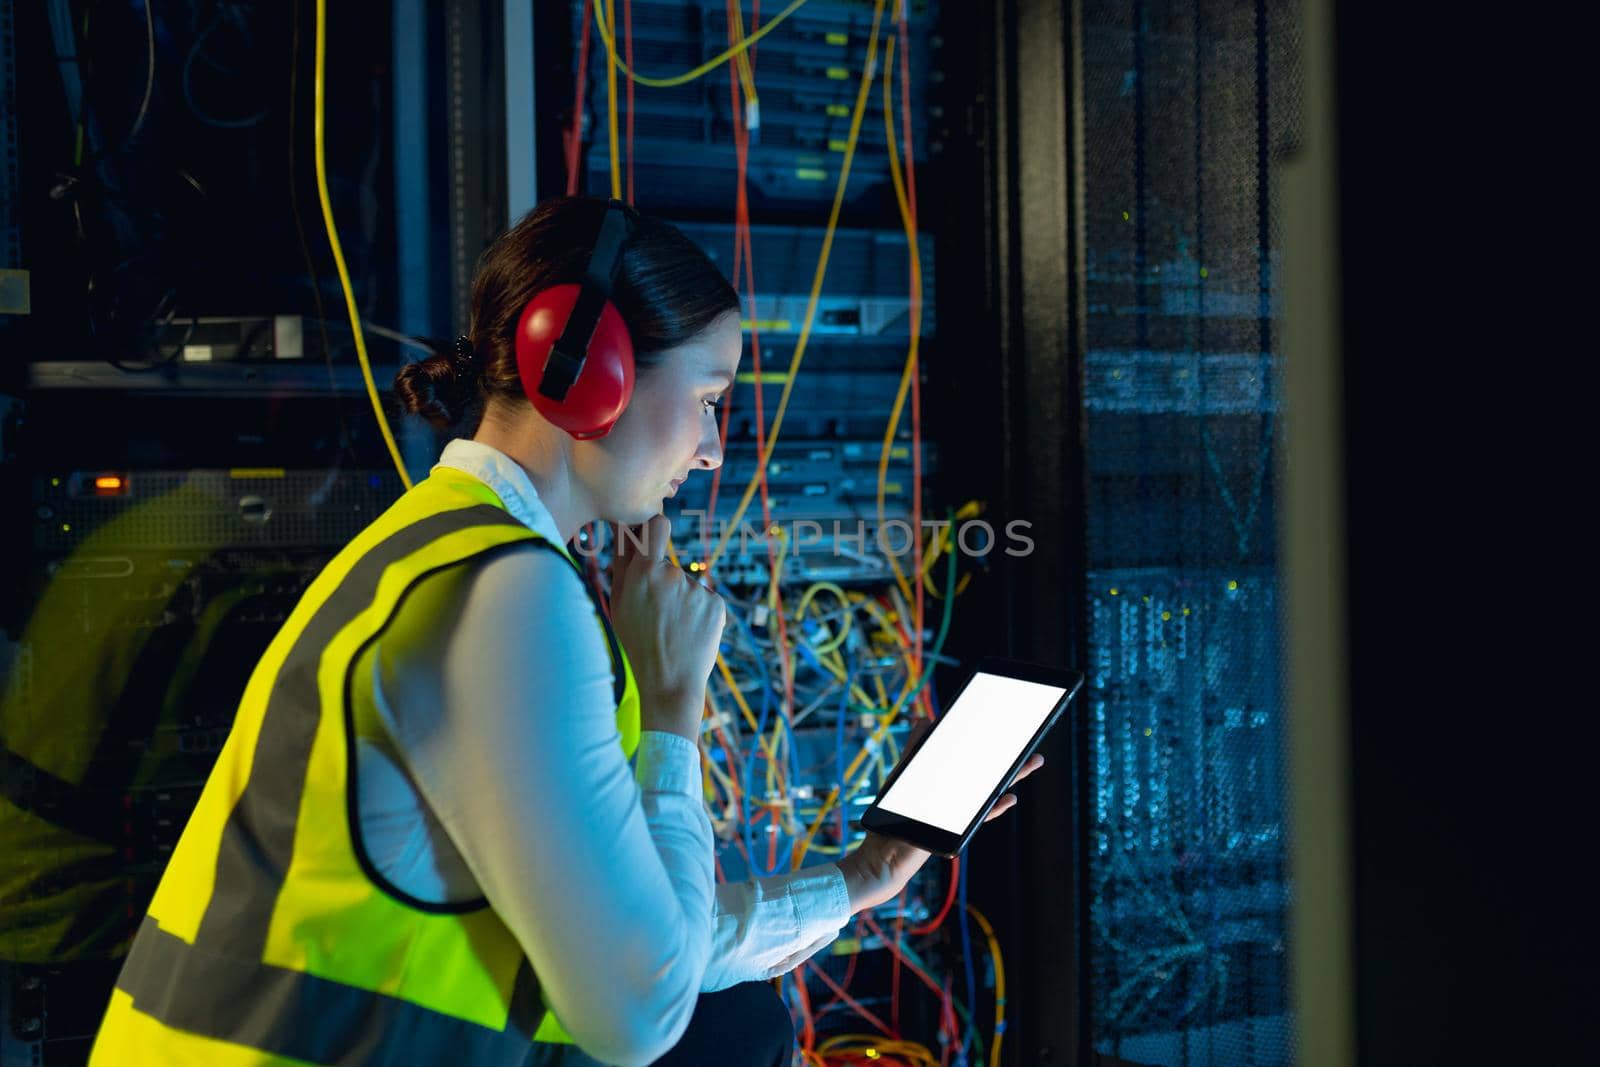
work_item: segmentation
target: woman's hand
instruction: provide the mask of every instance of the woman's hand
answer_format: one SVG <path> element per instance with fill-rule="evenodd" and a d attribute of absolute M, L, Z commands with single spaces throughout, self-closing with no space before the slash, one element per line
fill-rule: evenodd
<path fill-rule="evenodd" d="M 695 741 L 698 735 L 707 684 L 727 617 L 727 609 L 721 597 L 665 558 L 671 525 L 664 515 L 655 515 L 643 526 L 620 530 L 611 564 L 611 623 L 633 669 L 641 698 L 641 729 L 671 732 Z"/>
<path fill-rule="evenodd" d="M 869 830 L 860 846 L 838 863 L 845 879 L 852 914 L 884 903 L 896 897 L 932 853 L 894 838 Z M 985 823 L 999 816 L 1016 804 L 1017 796 L 1008 792 L 1000 797 L 984 819 Z M 1013 785 L 1043 766 L 1044 756 L 1035 753 L 1023 765 L 1013 780 Z M 925 722 L 913 736 L 899 762 L 903 765 L 915 751 L 929 727 Z"/>

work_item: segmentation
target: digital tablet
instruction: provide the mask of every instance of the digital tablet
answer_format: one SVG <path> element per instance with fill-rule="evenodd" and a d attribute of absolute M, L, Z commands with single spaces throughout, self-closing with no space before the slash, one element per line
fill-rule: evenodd
<path fill-rule="evenodd" d="M 865 828 L 895 837 L 940 856 L 952 857 L 959 853 L 1083 683 L 1082 673 L 1009 659 L 989 658 L 982 661 L 911 755 L 893 771 L 860 821 Z"/>

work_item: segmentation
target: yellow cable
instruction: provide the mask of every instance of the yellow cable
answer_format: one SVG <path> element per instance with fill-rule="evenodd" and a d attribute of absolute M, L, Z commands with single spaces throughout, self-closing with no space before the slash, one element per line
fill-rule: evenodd
<path fill-rule="evenodd" d="M 736 69 L 740 83 L 747 99 L 747 107 L 758 104 L 754 81 L 753 70 L 750 63 L 748 47 L 742 47 L 745 38 L 742 8 L 737 0 L 729 0 L 729 30 L 733 46 L 738 48 L 735 58 Z"/>
<path fill-rule="evenodd" d="M 811 846 L 811 839 L 835 804 L 849 799 L 856 792 L 853 788 L 840 799 L 837 785 L 831 791 L 795 855 L 794 863 L 798 864 L 805 851 L 819 851 L 825 846 Z M 862 761 L 871 754 L 874 744 L 888 735 L 888 728 L 896 717 L 890 714 L 863 746 L 844 774 L 843 781 L 848 782 L 853 778 Z M 884 629 L 901 648 L 908 668 L 911 662 L 911 647 L 889 623 L 877 603 L 865 598 L 860 603 L 881 622 Z M 880 676 L 874 675 L 873 680 L 879 695 L 879 706 L 889 708 L 891 704 Z M 902 701 L 914 686 L 915 672 L 911 672 L 900 696 Z M 853 691 L 862 704 L 872 704 L 855 686 Z M 881 771 L 882 763 L 880 754 L 878 761 Z M 837 676 L 844 677 L 841 670 Z"/>
<path fill-rule="evenodd" d="M 839 786 L 835 785 L 830 791 L 815 819 L 809 827 L 804 838 L 796 844 L 791 865 L 798 866 L 816 832 L 836 804 L 854 795 L 854 788 L 841 799 Z M 853 779 L 862 762 L 868 758 L 873 748 L 877 747 L 898 716 L 898 711 L 890 710 L 871 736 L 848 766 L 842 778 L 846 783 Z"/>
<path fill-rule="evenodd" d="M 730 801 L 737 801 L 739 790 L 737 782 L 729 772 L 721 769 L 711 757 L 708 747 L 702 747 L 702 758 L 707 768 L 710 777 L 720 783 Z"/>
<path fill-rule="evenodd" d="M 820 645 L 813 646 L 813 651 L 820 655 L 835 650 L 847 637 L 852 627 L 854 614 L 844 590 L 833 582 L 819 581 L 808 587 L 801 597 L 795 612 L 796 623 L 803 622 L 805 610 L 818 591 L 826 591 L 835 595 L 845 609 L 843 622 L 837 633 Z"/>
<path fill-rule="evenodd" d="M 879 706 L 886 708 L 890 706 L 891 702 L 888 696 L 883 683 L 880 677 L 875 675 L 872 679 L 878 695 Z"/>
<path fill-rule="evenodd" d="M 883 633 L 903 650 L 908 669 L 912 669 L 911 658 L 912 646 L 901 633 L 899 629 L 894 626 L 881 607 L 873 600 L 869 599 L 862 602 L 862 607 L 877 620 Z"/>
<path fill-rule="evenodd" d="M 763 741 L 763 747 L 769 758 L 769 764 L 773 761 L 774 751 L 765 741 L 765 735 L 758 734 L 759 726 L 758 721 L 738 687 L 730 670 L 720 651 L 717 655 L 717 666 L 722 674 L 731 694 L 738 705 L 753 734 L 757 734 Z"/>
<path fill-rule="evenodd" d="M 848 672 L 841 657 L 836 650 L 830 650 L 818 654 L 818 662 L 839 681 L 845 681 L 848 676 Z M 862 705 L 871 705 L 873 700 L 862 690 L 858 684 L 851 683 L 849 691 Z"/>
<path fill-rule="evenodd" d="M 781 660 L 784 704 L 773 718 L 772 730 L 777 739 L 769 759 L 769 777 L 773 766 L 777 761 L 776 751 L 783 743 L 786 734 L 779 729 L 781 718 L 794 712 L 790 702 L 791 684 L 796 674 L 798 654 L 797 650 L 791 650 L 786 658 Z M 778 601 L 779 582 L 788 542 L 780 527 L 775 526 L 770 529 L 779 538 L 780 546 L 776 562 L 771 571 L 768 599 L 769 610 L 775 615 L 779 614 Z"/>
<path fill-rule="evenodd" d="M 779 550 L 775 561 L 769 575 L 769 587 L 767 597 L 767 608 L 775 614 L 778 610 L 777 599 L 779 586 L 788 549 L 788 540 L 781 527 L 775 524 L 769 530 L 769 534 L 776 536 L 779 541 Z"/>
<path fill-rule="evenodd" d="M 914 687 L 914 681 L 919 675 L 913 664 L 913 647 L 890 622 L 881 609 L 874 601 L 868 600 L 863 602 L 863 606 L 879 621 L 883 632 L 887 634 L 892 641 L 900 647 L 907 670 L 908 680 L 901 694 L 902 698 Z M 882 706 L 888 707 L 890 702 L 880 677 L 875 675 L 873 680 L 879 694 Z M 903 612 L 897 612 L 903 617 L 909 617 Z"/>
<path fill-rule="evenodd" d="M 872 28 L 839 176 L 802 327 L 791 360 L 766 448 L 741 499 L 735 514 L 707 562 L 711 567 L 720 557 L 748 507 L 770 462 L 812 329 L 833 240 L 839 217 L 869 92 L 877 54 L 878 33 L 885 0 L 875 0 Z M 770 24 L 747 40 L 753 41 L 774 24 Z"/>
<path fill-rule="evenodd" d="M 1004 1030 L 1005 994 L 1005 978 L 1003 961 L 997 937 L 990 923 L 977 908 L 968 903 L 967 910 L 980 925 L 988 942 L 995 973 L 996 1018 L 993 1042 L 990 1047 L 990 1067 L 1000 1067 L 1000 1054 Z"/>
<path fill-rule="evenodd" d="M 611 194 L 614 199 L 621 199 L 621 174 L 619 162 L 617 107 L 617 70 L 619 62 L 615 47 L 608 47 L 608 125 L 610 160 L 610 176 Z M 606 6 L 607 40 L 614 40 L 615 3 Z"/>
<path fill-rule="evenodd" d="M 836 650 L 831 650 L 826 653 L 819 655 L 819 661 L 840 681 L 847 680 L 848 674 L 843 659 Z M 849 691 L 861 705 L 871 705 L 873 700 L 862 690 L 859 684 L 851 683 Z"/>
<path fill-rule="evenodd" d="M 822 1055 L 834 1053 L 871 1051 L 875 1053 L 867 1058 L 877 1058 L 883 1054 L 909 1057 L 919 1067 L 937 1067 L 940 1061 L 925 1045 L 911 1041 L 864 1033 L 847 1033 L 830 1036 L 817 1046 L 817 1054 Z"/>
<path fill-rule="evenodd" d="M 946 550 L 955 551 L 953 526 L 936 538 L 921 571 L 920 579 L 925 589 L 935 598 L 942 599 L 944 595 L 936 589 L 931 577 L 932 566 L 942 552 Z M 961 592 L 971 574 L 963 574 L 956 591 Z"/>
<path fill-rule="evenodd" d="M 729 800 L 733 802 L 737 802 L 739 791 L 731 775 L 719 768 L 706 749 L 702 747 L 702 762 L 707 772 L 706 776 L 707 790 L 708 794 L 712 792 L 708 783 L 713 779 L 720 783 Z"/>
<path fill-rule="evenodd" d="M 898 140 L 893 127 L 892 86 L 895 39 L 891 36 L 888 41 L 882 83 L 882 97 L 886 139 L 892 182 L 908 243 L 913 313 L 910 317 L 910 341 L 906 363 L 891 412 L 880 457 L 877 502 L 880 530 L 885 520 L 884 498 L 886 491 L 887 468 L 893 441 L 914 374 L 918 372 L 923 291 L 915 220 L 911 217 L 907 189 L 898 155 Z M 923 559 L 919 577 L 925 589 L 936 599 L 943 599 L 944 594 L 935 587 L 930 576 L 931 568 L 943 546 L 953 546 L 954 532 L 952 528 L 938 537 Z M 913 599 L 913 590 L 891 554 L 889 560 L 900 589 L 908 601 Z M 965 589 L 972 575 L 963 574 L 956 588 L 957 596 Z M 900 12 L 900 0 L 896 1 L 895 15 Z"/>
<path fill-rule="evenodd" d="M 735 56 L 743 53 L 778 26 L 808 0 L 794 0 L 773 19 L 747 38 L 697 67 L 680 75 L 665 77 L 649 77 L 632 70 L 621 58 L 615 59 L 619 67 L 636 84 L 658 88 L 664 88 L 685 84 L 703 76 Z M 615 6 L 605 4 L 604 0 L 595 0 L 595 15 L 600 38 L 609 52 L 615 57 L 614 36 L 609 32 L 606 19 L 602 17 L 601 7 Z"/>
<path fill-rule="evenodd" d="M 388 450 L 405 488 L 410 490 L 412 483 L 398 450 L 375 385 L 366 349 L 361 321 L 333 216 L 326 178 L 325 141 L 325 82 L 326 0 L 317 0 L 316 9 L 314 84 L 314 128 L 315 170 L 319 201 L 355 341 L 357 354 L 366 389 Z"/>
<path fill-rule="evenodd" d="M 710 741 L 707 734 L 703 732 L 700 736 L 700 746 L 703 762 L 707 770 L 722 783 L 727 790 L 730 798 L 736 798 L 739 791 L 730 772 L 722 770 L 710 756 Z M 714 719 L 720 723 L 722 714 L 722 710 L 712 691 L 708 685 L 706 696 Z M 732 760 L 736 754 L 729 753 L 730 769 Z"/>
<path fill-rule="evenodd" d="M 608 113 L 613 195 L 620 197 L 620 171 L 617 164 L 616 71 L 619 67 L 638 84 L 654 87 L 666 87 L 682 84 L 704 75 L 730 58 L 737 57 L 741 82 L 749 99 L 756 100 L 753 78 L 746 53 L 751 46 L 772 30 L 806 0 L 795 0 L 781 13 L 749 37 L 743 35 L 742 14 L 733 19 L 734 46 L 691 72 L 671 78 L 648 78 L 633 71 L 617 56 L 614 28 L 614 3 L 606 5 L 603 20 L 600 12 L 605 0 L 596 0 L 596 18 L 599 34 L 607 50 L 610 103 Z M 846 150 L 802 331 L 786 377 L 786 385 L 775 417 L 766 455 L 746 491 L 730 527 L 735 527 L 747 509 L 759 482 L 760 473 L 770 459 L 788 402 L 795 374 L 801 361 L 813 322 L 850 167 L 858 138 L 873 67 L 884 0 L 876 0 L 873 27 Z M 879 519 L 882 526 L 886 470 L 890 444 L 909 383 L 909 374 L 914 370 L 921 325 L 913 315 L 911 351 L 891 421 L 880 467 L 879 490 Z M 718 655 L 718 666 L 753 733 L 759 725 L 736 685 L 724 659 Z M 773 777 L 778 765 L 777 750 L 784 742 L 775 722 L 776 745 L 763 734 L 756 738 L 767 755 L 769 791 L 773 791 Z M 796 863 L 803 856 L 822 821 L 838 798 L 836 787 L 796 853 Z M 780 537 L 780 549 L 768 600 L 769 606 L 776 611 L 776 585 L 787 550 L 787 540 Z M 911 233 L 913 292 L 920 308 L 920 263 L 916 256 L 915 234 Z M 847 612 L 845 625 L 829 644 L 819 647 L 819 651 L 832 651 L 847 636 L 851 614 Z M 832 583 L 816 583 L 803 597 L 796 615 L 797 622 L 803 618 L 803 609 L 819 587 L 827 587 Z M 864 745 L 844 776 L 848 782 L 872 746 Z M 887 73 L 892 67 L 894 41 L 891 36 L 887 45 L 885 105 L 888 109 Z M 707 563 L 707 570 L 721 556 L 730 535 L 725 533 Z M 909 215 L 902 186 L 897 180 L 897 194 L 901 201 L 902 215 L 910 232 Z M 894 719 L 891 714 L 874 734 L 872 740 L 881 740 Z M 909 590 L 909 583 L 891 556 L 891 564 L 902 587 Z M 875 678 L 884 704 L 889 703 L 880 679 Z M 891 628 L 890 632 L 904 648 L 910 649 Z M 676 555 L 669 546 L 669 553 L 676 563 Z M 926 1048 L 913 1046 L 927 1056 Z M 841 589 L 837 595 L 844 599 Z"/>
<path fill-rule="evenodd" d="M 836 650 L 829 650 L 825 652 L 817 652 L 817 662 L 837 679 L 843 681 L 847 676 L 847 671 L 842 661 L 838 656 Z M 798 665 L 798 654 L 791 657 L 791 664 Z"/>
<path fill-rule="evenodd" d="M 899 590 L 893 587 L 888 587 L 888 595 L 895 604 L 897 613 L 902 618 L 910 619 L 910 606 L 900 594 Z M 962 583 L 958 582 L 956 588 L 957 596 L 963 587 Z M 970 574 L 962 576 L 970 579 Z"/>
<path fill-rule="evenodd" d="M 978 501 L 967 501 L 955 514 L 955 521 L 938 532 L 938 536 L 928 543 L 928 549 L 923 553 L 921 574 L 923 587 L 940 600 L 944 600 L 944 594 L 933 588 L 933 580 L 930 576 L 933 572 L 933 566 L 939 559 L 939 554 L 947 549 L 954 550 L 955 544 L 955 524 L 979 514 Z M 972 574 L 962 574 L 962 580 L 955 588 L 955 592 L 962 592 L 966 587 L 966 580 Z"/>
<path fill-rule="evenodd" d="M 976 501 L 969 501 L 958 510 L 951 525 L 943 529 L 933 549 L 931 549 L 921 569 L 921 580 L 925 589 L 936 599 L 944 600 L 944 593 L 936 589 L 931 578 L 931 568 L 942 550 L 954 551 L 957 543 L 956 528 L 958 523 L 979 514 L 980 510 Z M 961 575 L 955 587 L 955 593 L 958 597 L 966 588 L 972 576 L 970 572 Z"/>
<path fill-rule="evenodd" d="M 766 779 L 768 791 L 782 794 L 783 798 L 782 806 L 787 813 L 792 809 L 792 803 L 788 793 L 788 782 L 781 780 L 783 769 L 781 759 L 781 750 L 785 740 L 785 734 L 779 730 L 779 721 L 774 717 L 772 738 L 760 732 L 758 720 L 737 685 L 727 662 L 719 651 L 716 663 L 730 692 L 738 705 L 744 718 L 767 757 Z"/>
<path fill-rule="evenodd" d="M 706 564 L 708 571 L 724 550 L 731 532 L 746 511 L 773 452 L 798 368 L 803 358 L 813 323 L 851 164 L 858 140 L 875 61 L 884 0 L 875 0 L 873 23 L 847 144 L 801 333 L 793 355 L 765 454 L 746 490 L 734 517 Z M 805 0 L 796 0 L 775 18 L 749 37 L 738 41 L 734 46 L 700 67 L 674 78 L 660 79 L 646 78 L 631 70 L 617 57 L 613 31 L 614 9 L 608 9 L 602 20 L 600 6 L 605 0 L 596 0 L 596 20 L 600 36 L 608 52 L 608 65 L 622 68 L 636 83 L 654 87 L 666 87 L 694 80 L 734 56 L 740 56 L 802 4 Z M 890 442 L 909 384 L 909 373 L 916 367 L 915 354 L 921 326 L 913 315 L 912 348 L 890 423 Z M 839 789 L 835 787 L 795 851 L 795 863 L 807 851 L 818 828 L 839 799 Z M 870 742 L 881 741 L 897 716 L 893 712 L 887 716 L 849 766 L 844 777 L 847 782 L 874 747 Z M 718 666 L 754 732 L 756 725 L 753 714 L 735 686 L 725 661 L 718 655 Z M 915 233 L 910 234 L 912 255 L 913 291 L 920 303 L 920 263 L 916 256 Z M 880 526 L 883 518 L 884 471 L 890 446 L 886 442 L 880 474 L 879 508 Z M 776 763 L 775 753 L 764 735 L 757 738 L 768 756 L 769 780 Z M 903 184 L 896 189 L 902 203 L 902 217 L 909 231 L 909 210 L 904 200 Z M 910 584 L 891 558 L 898 581 L 908 590 Z M 613 161 L 615 160 L 615 112 L 612 108 Z M 880 680 L 875 677 L 885 706 L 888 702 Z M 774 588 L 769 594 L 769 604 L 775 608 L 776 593 Z M 753 82 L 745 81 L 746 93 L 753 96 Z M 617 188 L 617 170 L 613 162 L 613 189 Z M 892 62 L 893 39 L 891 37 L 887 53 Z M 780 563 L 787 549 L 786 541 L 780 551 Z M 742 19 L 736 33 L 742 37 Z M 676 555 L 669 547 L 669 553 L 676 562 Z M 747 61 L 740 74 L 748 72 Z"/>
<path fill-rule="evenodd" d="M 913 313 L 909 316 L 910 338 L 909 349 L 895 400 L 890 413 L 880 457 L 877 487 L 877 510 L 880 532 L 885 524 L 885 501 L 887 469 L 894 438 L 913 377 L 917 373 L 921 312 L 921 278 L 917 236 L 911 219 L 905 186 L 898 162 L 897 139 L 893 128 L 890 85 L 892 76 L 895 39 L 891 33 L 887 42 L 883 75 L 883 109 L 891 176 L 908 244 L 910 268 L 910 294 Z M 897 583 L 909 600 L 914 594 L 894 555 L 885 552 Z M 914 532 L 913 544 L 920 547 L 920 530 Z"/>

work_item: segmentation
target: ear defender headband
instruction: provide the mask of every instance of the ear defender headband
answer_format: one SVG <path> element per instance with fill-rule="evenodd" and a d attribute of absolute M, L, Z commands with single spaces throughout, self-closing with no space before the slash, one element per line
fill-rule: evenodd
<path fill-rule="evenodd" d="M 514 343 L 519 377 L 532 404 L 545 418 L 578 440 L 598 438 L 607 434 L 628 405 L 634 387 L 634 348 L 622 316 L 610 299 L 621 262 L 623 248 L 634 227 L 624 205 L 615 199 L 609 201 L 581 283 L 554 285 L 535 294 L 524 307 L 517 324 Z"/>

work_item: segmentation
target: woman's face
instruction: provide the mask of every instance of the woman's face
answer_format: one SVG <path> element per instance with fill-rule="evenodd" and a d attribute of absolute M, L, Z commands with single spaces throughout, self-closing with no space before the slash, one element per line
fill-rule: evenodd
<path fill-rule="evenodd" d="M 602 517 L 616 523 L 639 524 L 662 511 L 662 500 L 676 494 L 674 483 L 696 468 L 711 470 L 722 465 L 718 404 L 731 388 L 742 352 L 742 334 L 738 313 L 730 311 L 688 342 L 662 354 L 657 367 L 637 377 L 629 405 L 608 434 L 597 441 L 597 459 L 604 470 L 590 471 L 589 485 L 600 487 L 599 509 Z"/>

